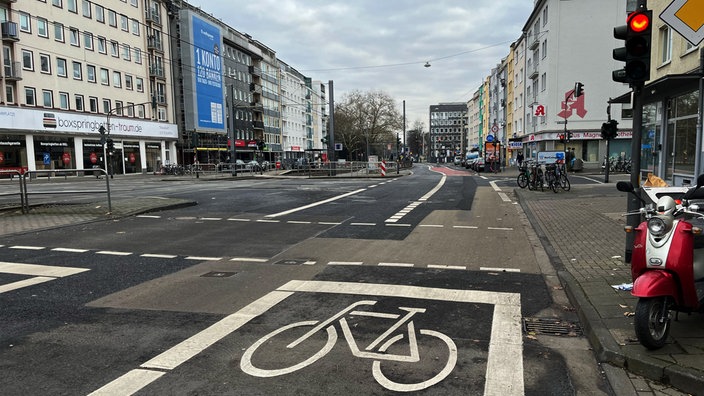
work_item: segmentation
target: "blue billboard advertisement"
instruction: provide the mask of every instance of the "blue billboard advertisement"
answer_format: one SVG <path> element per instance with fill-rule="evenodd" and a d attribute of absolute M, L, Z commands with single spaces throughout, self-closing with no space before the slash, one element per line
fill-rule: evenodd
<path fill-rule="evenodd" d="M 194 118 L 194 126 L 196 130 L 206 130 L 218 132 L 225 132 L 223 65 L 222 51 L 223 47 L 220 29 L 191 13 L 191 21 L 192 47 L 194 102 L 195 111 Z"/>

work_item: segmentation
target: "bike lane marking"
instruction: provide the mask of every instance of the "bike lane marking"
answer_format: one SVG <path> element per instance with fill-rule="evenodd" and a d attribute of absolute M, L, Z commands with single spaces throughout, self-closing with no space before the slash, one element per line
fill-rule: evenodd
<path fill-rule="evenodd" d="M 302 292 L 377 296 L 421 299 L 452 302 L 489 304 L 494 306 L 491 334 L 488 353 L 484 395 L 518 396 L 524 393 L 522 336 L 521 323 L 520 294 L 513 293 L 433 288 L 416 286 L 322 281 L 303 281 L 293 280 L 248 305 L 237 312 L 228 316 L 141 365 L 140 368 L 131 371 L 91 393 L 93 395 L 133 394 L 158 379 L 167 371 L 174 369 L 238 329 L 256 317 L 261 315 L 293 294 Z"/>

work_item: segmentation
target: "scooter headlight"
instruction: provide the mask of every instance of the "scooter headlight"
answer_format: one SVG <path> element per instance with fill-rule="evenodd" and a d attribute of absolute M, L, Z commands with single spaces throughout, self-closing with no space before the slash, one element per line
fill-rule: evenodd
<path fill-rule="evenodd" d="M 654 218 L 649 219 L 647 225 L 648 225 L 648 229 L 651 234 L 656 237 L 660 237 L 666 234 L 668 230 L 668 227 L 665 221 L 661 218 L 657 217 L 652 217 Z"/>

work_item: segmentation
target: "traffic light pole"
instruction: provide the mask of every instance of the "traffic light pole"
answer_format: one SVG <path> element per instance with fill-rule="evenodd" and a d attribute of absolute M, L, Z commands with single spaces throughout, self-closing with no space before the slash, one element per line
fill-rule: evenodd
<path fill-rule="evenodd" d="M 631 150 L 632 168 L 630 180 L 635 189 L 635 194 L 627 194 L 627 213 L 637 212 L 640 207 L 640 187 L 641 149 L 642 123 L 643 107 L 642 96 L 643 84 L 633 84 L 633 128 L 631 144 Z M 635 233 L 626 233 L 625 263 L 630 263 L 631 261 Z M 627 216 L 627 225 L 631 226 L 635 229 L 638 225 L 640 221 L 640 216 Z"/>

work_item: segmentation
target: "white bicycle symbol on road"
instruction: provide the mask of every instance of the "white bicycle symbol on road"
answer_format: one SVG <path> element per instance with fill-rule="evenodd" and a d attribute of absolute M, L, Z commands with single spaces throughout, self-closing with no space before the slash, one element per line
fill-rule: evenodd
<path fill-rule="evenodd" d="M 455 367 L 457 359 L 457 347 L 451 338 L 444 334 L 433 330 L 421 329 L 416 333 L 414 322 L 411 320 L 414 315 L 425 312 L 425 308 L 415 308 L 399 307 L 405 314 L 399 314 L 356 310 L 357 306 L 374 306 L 377 301 L 363 300 L 356 302 L 324 321 L 304 321 L 288 324 L 262 337 L 245 351 L 240 362 L 241 369 L 247 374 L 258 377 L 271 377 L 289 374 L 308 366 L 319 360 L 332 350 L 337 341 L 338 335 L 334 323 L 338 322 L 353 356 L 373 360 L 372 373 L 376 381 L 389 390 L 404 392 L 422 390 L 438 383 L 447 377 Z M 291 350 L 324 329 L 327 333 L 327 341 L 323 347 L 311 356 L 299 363 L 275 369 L 255 367 L 251 359 L 259 348 L 268 343 L 279 334 L 305 325 L 314 327 L 285 347 Z M 433 337 L 442 341 L 447 348 L 447 361 L 442 369 L 429 379 L 414 383 L 400 383 L 392 380 L 382 373 L 382 362 L 387 361 L 415 363 L 420 362 L 421 358 L 418 340 L 419 335 Z M 345 315 L 397 320 L 390 327 L 361 351 L 346 319 Z M 408 353 L 400 354 L 386 353 L 392 346 L 404 338 L 407 335 L 409 348 Z M 408 331 L 392 335 L 405 324 Z"/>

